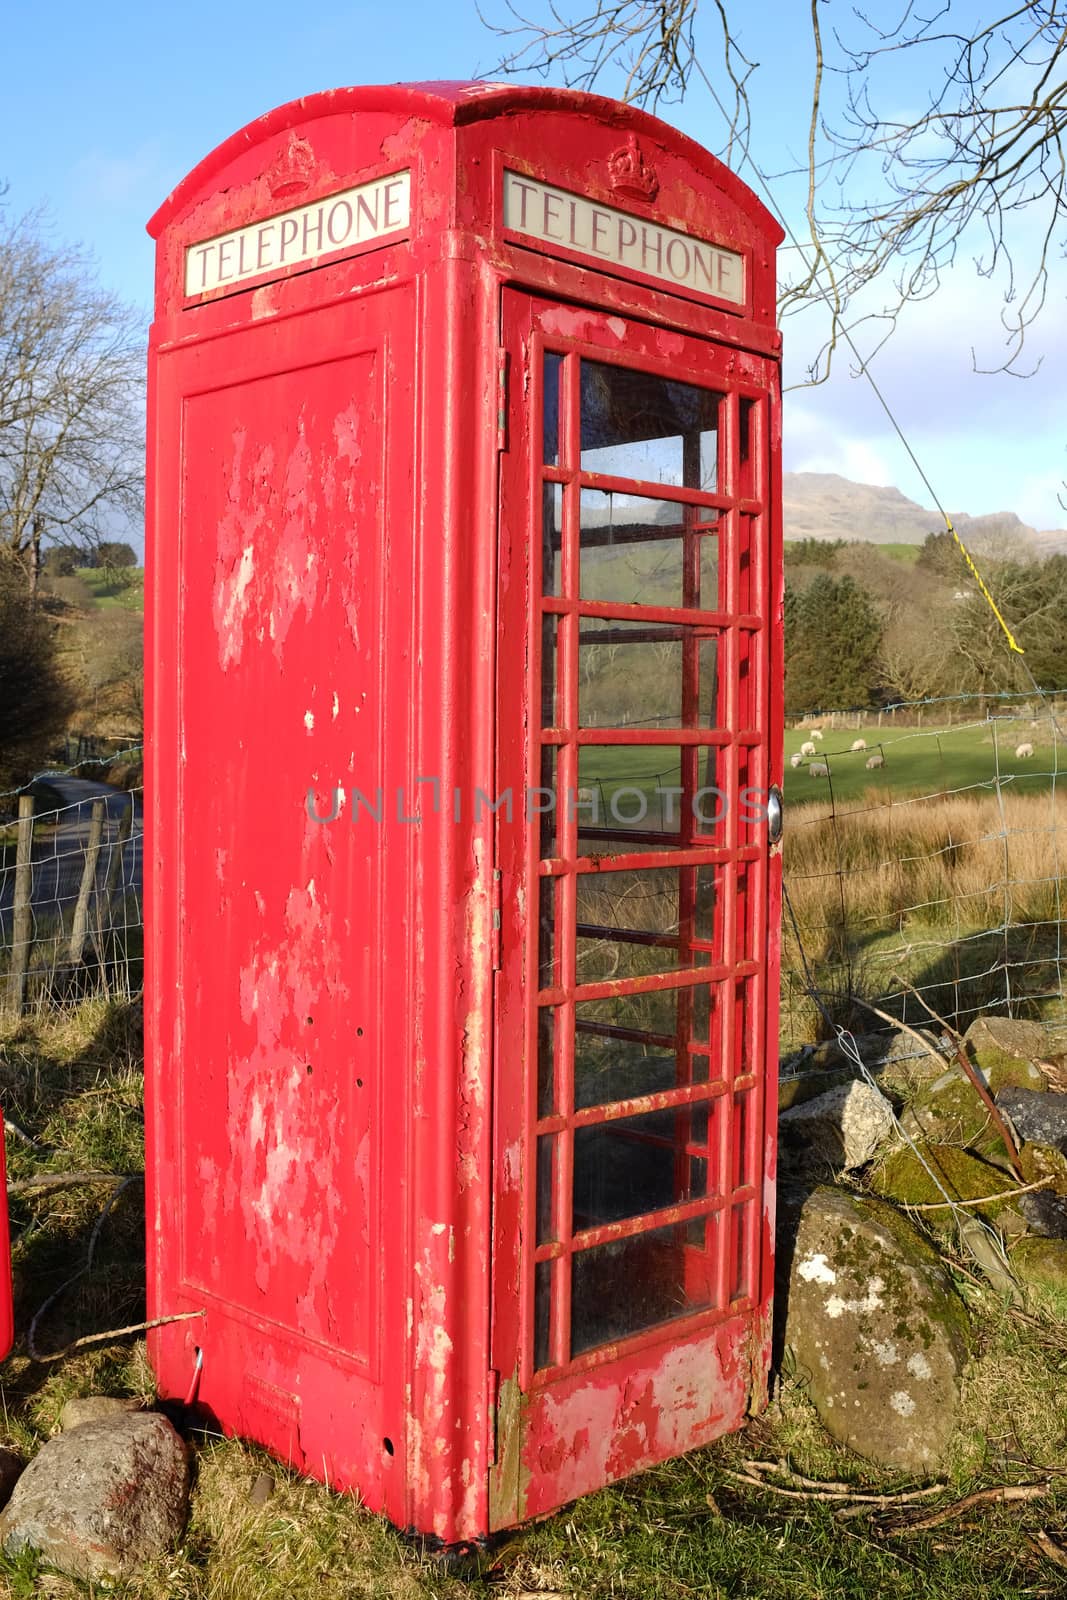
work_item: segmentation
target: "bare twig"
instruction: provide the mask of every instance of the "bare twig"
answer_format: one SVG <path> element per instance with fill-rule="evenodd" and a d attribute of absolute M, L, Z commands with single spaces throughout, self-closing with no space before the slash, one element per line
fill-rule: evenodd
<path fill-rule="evenodd" d="M 1058 1567 L 1067 1569 L 1067 1551 L 1062 1546 L 1052 1539 L 1046 1530 L 1039 1530 L 1035 1534 L 1028 1536 L 1028 1541 L 1032 1548 Z"/>
<path fill-rule="evenodd" d="M 1052 1186 L 1057 1180 L 1053 1177 L 1047 1177 L 1036 1182 L 983 1197 L 974 1199 L 919 1203 L 908 1203 L 907 1209 L 913 1211 L 929 1211 L 937 1209 L 975 1207 L 1012 1198 Z"/>
<path fill-rule="evenodd" d="M 35 1354 L 32 1359 L 42 1362 L 54 1362 L 65 1358 L 74 1352 L 96 1344 L 113 1342 L 119 1339 L 173 1323 L 202 1318 L 206 1313 L 202 1310 L 175 1314 L 78 1338 L 59 1351 L 47 1355 Z"/>
<path fill-rule="evenodd" d="M 8 1194 L 16 1194 L 73 1187 L 84 1184 L 103 1183 L 121 1183 L 137 1181 L 143 1175 L 89 1171 L 40 1175 L 7 1183 Z"/>
<path fill-rule="evenodd" d="M 92 1230 L 84 1264 L 55 1290 L 40 1306 L 32 1319 L 27 1336 L 27 1346 L 31 1359 L 39 1361 L 55 1358 L 43 1356 L 37 1349 L 35 1339 L 36 1329 L 41 1319 L 62 1294 L 90 1270 L 94 1258 L 96 1246 L 104 1223 L 119 1197 L 134 1180 L 128 1178 L 119 1183 L 108 1198 Z"/>
<path fill-rule="evenodd" d="M 38 1154 L 48 1154 L 47 1147 L 41 1145 L 27 1133 L 16 1122 L 5 1116 L 4 1121 L 4 1127 L 6 1131 L 11 1133 L 16 1139 Z"/>
<path fill-rule="evenodd" d="M 940 1510 L 904 1524 L 894 1524 L 881 1530 L 884 1534 L 899 1535 L 909 1535 L 928 1530 L 960 1516 L 981 1505 L 1027 1502 L 1043 1498 L 1051 1494 L 1051 1483 L 1045 1482 L 1040 1484 L 1002 1485 L 974 1492 Z"/>

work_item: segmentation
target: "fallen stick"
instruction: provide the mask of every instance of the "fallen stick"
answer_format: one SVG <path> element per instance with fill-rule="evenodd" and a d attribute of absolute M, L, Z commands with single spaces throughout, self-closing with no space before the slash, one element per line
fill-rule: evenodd
<path fill-rule="evenodd" d="M 1051 1483 L 1045 1482 L 1040 1484 L 1016 1485 L 1003 1485 L 975 1492 L 938 1511 L 904 1524 L 897 1524 L 881 1530 L 884 1535 L 909 1535 L 927 1530 L 945 1523 L 980 1505 L 1031 1501 L 1046 1497 L 1051 1493 Z"/>
<path fill-rule="evenodd" d="M 723 1469 L 724 1475 L 736 1481 L 789 1499 L 818 1502 L 831 1502 L 864 1510 L 881 1509 L 908 1504 L 944 1492 L 946 1486 L 941 1484 L 918 1491 L 906 1491 L 900 1494 L 877 1494 L 852 1489 L 845 1485 L 819 1486 L 804 1489 L 787 1487 L 770 1481 L 765 1477 Z M 817 1480 L 805 1480 L 815 1486 Z"/>
<path fill-rule="evenodd" d="M 1049 1187 L 1057 1181 L 1055 1177 L 1050 1176 L 1026 1185 L 977 1199 L 958 1200 L 921 1203 L 907 1203 L 907 1209 L 913 1211 L 927 1211 L 935 1209 L 974 1207 L 1017 1197 L 1024 1194 Z"/>
<path fill-rule="evenodd" d="M 1067 1569 L 1067 1551 L 1049 1536 L 1046 1530 L 1040 1530 L 1033 1535 L 1028 1536 L 1028 1544 L 1056 1566 Z"/>
<path fill-rule="evenodd" d="M 34 1191 L 56 1189 L 100 1182 L 122 1183 L 140 1178 L 141 1174 L 112 1173 L 93 1171 L 85 1171 L 42 1175 L 9 1183 L 7 1189 L 9 1194 L 20 1194 Z"/>
<path fill-rule="evenodd" d="M 784 1459 L 774 1462 L 756 1459 L 746 1459 L 741 1464 L 748 1472 L 776 1474 L 786 1479 L 792 1487 L 839 1492 L 843 1498 L 891 1504 L 932 1498 L 945 1492 L 947 1485 L 938 1483 L 915 1490 L 889 1494 L 865 1491 L 845 1482 L 812 1479 L 795 1472 Z"/>
<path fill-rule="evenodd" d="M 147 1321 L 78 1338 L 59 1351 L 45 1355 L 35 1354 L 33 1358 L 39 1362 L 53 1362 L 63 1359 L 74 1352 L 95 1344 L 115 1341 L 121 1338 L 151 1330 L 155 1328 L 173 1323 L 200 1318 L 206 1315 L 205 1311 L 200 1310 L 161 1317 Z"/>

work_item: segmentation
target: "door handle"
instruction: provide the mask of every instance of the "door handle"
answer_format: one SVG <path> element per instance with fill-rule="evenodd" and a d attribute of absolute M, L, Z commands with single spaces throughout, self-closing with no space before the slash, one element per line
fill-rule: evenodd
<path fill-rule="evenodd" d="M 783 793 L 780 787 L 775 784 L 769 788 L 766 807 L 769 842 L 773 845 L 778 843 L 782 837 L 784 826 Z"/>

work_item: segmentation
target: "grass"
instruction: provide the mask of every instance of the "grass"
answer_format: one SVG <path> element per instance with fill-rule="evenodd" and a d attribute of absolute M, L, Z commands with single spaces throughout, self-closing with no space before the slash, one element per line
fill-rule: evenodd
<path fill-rule="evenodd" d="M 950 1493 L 1053 1473 L 1056 1495 L 1038 1504 L 987 1509 L 916 1538 L 885 1537 L 868 1516 L 842 1523 L 822 1503 L 784 1500 L 731 1478 L 745 1457 L 786 1458 L 796 1472 L 885 1492 L 911 1486 L 853 1457 L 827 1438 L 797 1383 L 785 1382 L 773 1407 L 739 1434 L 594 1495 L 531 1527 L 504 1536 L 473 1565 L 448 1570 L 348 1497 L 299 1478 L 247 1443 L 200 1435 L 194 1439 L 194 1488 L 189 1522 L 179 1550 L 105 1592 L 122 1600 L 435 1600 L 514 1600 L 566 1595 L 592 1600 L 872 1600 L 955 1600 L 969 1592 L 1001 1600 L 1062 1593 L 1057 1574 L 1026 1541 L 1037 1528 L 1064 1529 L 1067 1513 L 1067 1333 L 1047 1317 L 1022 1323 L 999 1304 L 976 1300 L 976 1349 L 967 1379 L 958 1447 L 947 1478 Z M 137 1008 L 94 1000 L 72 1010 L 0 1023 L 4 1111 L 48 1150 L 44 1156 L 9 1138 L 10 1176 L 85 1167 L 139 1173 L 142 1144 L 140 1039 Z M 53 1363 L 31 1362 L 20 1344 L 2 1370 L 6 1441 L 29 1454 L 55 1429 L 65 1399 L 94 1391 L 152 1400 L 152 1377 L 141 1341 L 99 1346 Z M 96 1264 L 47 1314 L 37 1335 L 45 1349 L 60 1349 L 74 1337 L 143 1316 L 143 1242 L 140 1189 L 128 1188 L 102 1232 Z M 12 1198 L 17 1326 L 23 1331 L 34 1311 L 83 1261 L 87 1237 L 103 1203 L 99 1188 Z M 16 1599 L 45 1592 L 68 1600 L 106 1591 L 46 1573 L 31 1556 L 0 1557 L 0 1592 Z M 261 1507 L 250 1501 L 251 1483 L 267 1470 L 276 1490 Z"/>
<path fill-rule="evenodd" d="M 94 604 L 100 609 L 119 608 L 135 612 L 142 612 L 144 608 L 144 573 L 143 568 L 81 568 L 76 570 L 76 575 L 90 590 Z"/>
<path fill-rule="evenodd" d="M 1047 790 L 1064 767 L 1064 753 L 1056 747 L 1047 721 L 1035 730 L 1025 718 L 978 722 L 956 727 L 901 726 L 887 719 L 886 726 L 836 730 L 824 727 L 824 739 L 818 743 L 816 760 L 829 766 L 829 777 L 812 777 L 806 765 L 793 770 L 788 759 L 811 735 L 805 728 L 787 729 L 785 745 L 786 761 L 784 788 L 790 803 L 817 797 L 832 799 L 835 805 L 863 804 L 871 791 L 896 797 L 954 791 L 984 784 L 991 789 L 997 776 L 1015 792 L 1032 793 Z M 884 756 L 885 766 L 872 773 L 865 765 L 870 756 L 878 752 Z M 1033 745 L 1034 757 L 1016 758 L 1015 749 L 1025 742 Z M 852 753 L 849 746 L 859 737 L 866 740 L 869 749 Z"/>
<path fill-rule="evenodd" d="M 902 994 L 904 982 L 921 991 L 938 1012 L 965 1025 L 982 1008 L 1004 1009 L 1009 991 L 1016 1011 L 1067 1021 L 1062 992 L 1063 869 L 1067 856 L 1067 801 L 1052 793 L 1008 793 L 1001 800 L 981 793 L 952 798 L 895 802 L 890 794 L 871 797 L 871 807 L 833 815 L 819 801 L 789 809 L 784 849 L 785 883 L 805 952 L 836 1021 L 866 1029 L 872 1018 L 850 1004 L 853 993 L 879 1002 L 912 1022 L 928 1020 L 919 1005 Z M 826 1031 L 803 990 L 800 954 L 790 914 L 783 923 L 782 1036 L 788 1046 Z"/>

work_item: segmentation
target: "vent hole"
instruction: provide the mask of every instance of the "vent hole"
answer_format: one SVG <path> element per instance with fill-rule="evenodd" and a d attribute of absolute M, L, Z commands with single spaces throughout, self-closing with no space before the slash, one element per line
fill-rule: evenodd
<path fill-rule="evenodd" d="M 394 1445 L 390 1438 L 386 1437 L 383 1440 L 383 1447 L 387 1455 L 391 1457 L 394 1455 Z"/>

